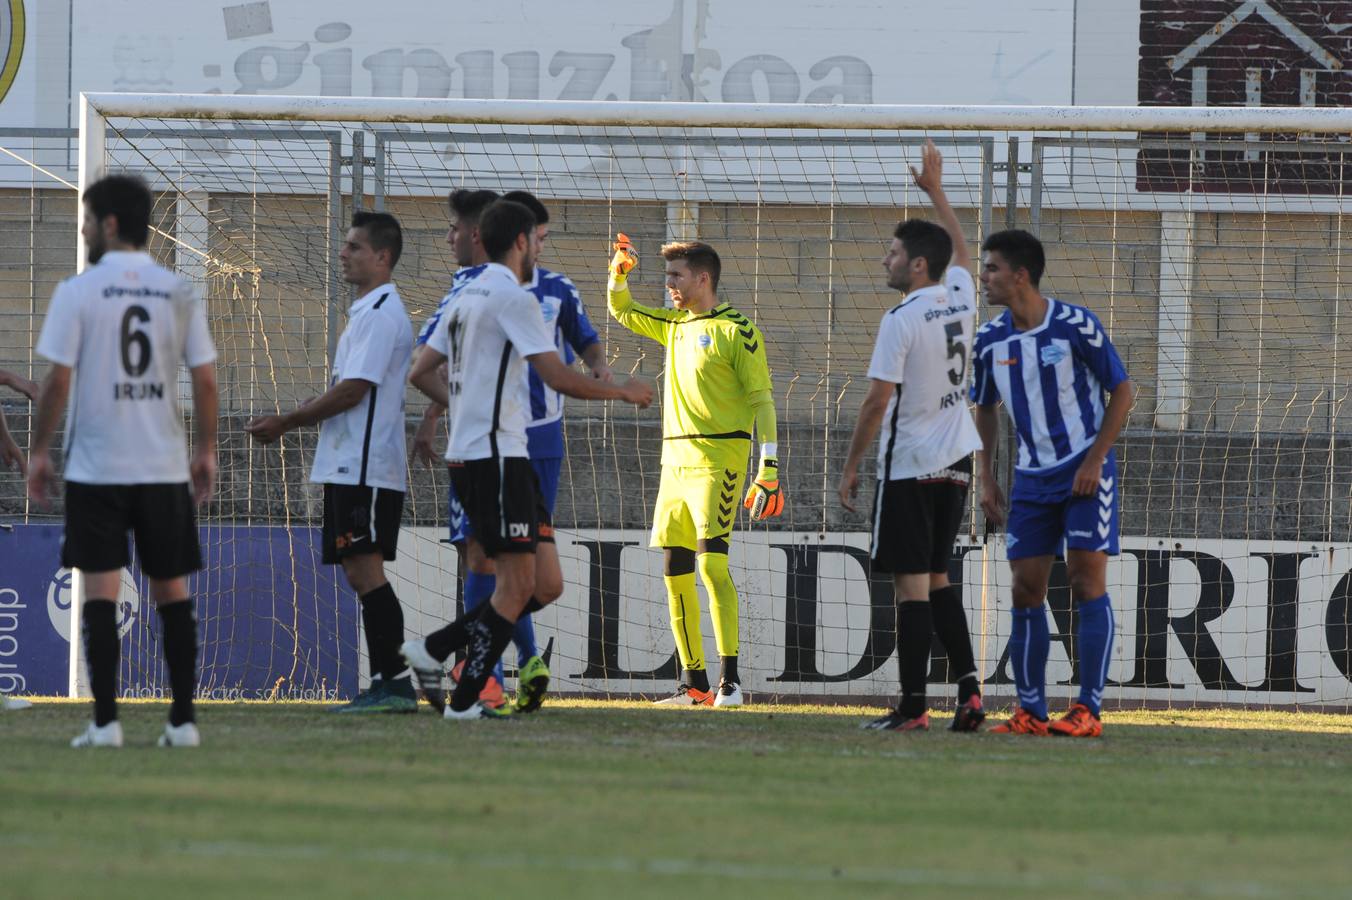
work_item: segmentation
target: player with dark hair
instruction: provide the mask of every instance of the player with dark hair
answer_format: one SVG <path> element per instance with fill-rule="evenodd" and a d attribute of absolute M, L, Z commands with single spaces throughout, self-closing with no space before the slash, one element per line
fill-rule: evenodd
<path fill-rule="evenodd" d="M 341 566 L 360 603 L 371 672 L 369 688 L 335 711 L 346 713 L 415 712 L 417 703 L 413 684 L 398 650 L 405 635 L 401 605 L 385 574 L 384 563 L 395 559 L 406 486 L 404 394 L 413 341 L 412 326 L 391 275 L 403 248 L 399 222 L 387 213 L 357 212 L 338 256 L 345 280 L 361 294 L 351 307 L 349 322 L 339 339 L 328 391 L 288 413 L 256 418 L 244 427 L 259 443 L 270 444 L 293 429 L 320 424 L 310 481 L 323 484 L 324 504 L 322 562 Z"/>
<path fill-rule="evenodd" d="M 478 275 L 488 260 L 478 239 L 478 223 L 483 210 L 499 199 L 499 194 L 489 190 L 456 189 L 448 195 L 450 218 L 446 239 L 458 268 L 452 278 L 451 286 L 420 330 L 415 341 L 415 354 L 421 351 L 458 289 Z M 414 457 L 430 464 L 441 463 L 442 459 L 435 446 L 436 427 L 447 410 L 434 402 L 427 406 L 414 437 L 413 448 Z"/>
<path fill-rule="evenodd" d="M 1005 522 L 1005 499 L 995 479 L 991 452 L 998 438 L 998 403 L 1005 402 L 1017 435 L 1018 453 L 1008 512 L 1007 553 L 1013 576 L 1013 623 L 1008 647 L 1018 694 L 1018 707 L 1011 719 L 992 730 L 1001 733 L 1095 737 L 1102 734 L 1101 705 L 1116 622 L 1106 587 L 1107 558 L 1119 552 L 1119 481 L 1113 445 L 1125 423 L 1135 396 L 1131 380 L 1098 318 L 1090 310 L 1042 295 L 1039 285 L 1046 261 L 1040 240 L 1025 231 L 1011 230 L 993 234 L 984 242 L 981 278 L 989 302 L 1007 309 L 978 330 L 973 354 L 975 378 L 970 392 L 984 449 L 980 452 L 981 507 L 990 522 Z M 1054 557 L 1064 557 L 1073 598 L 1077 604 L 1077 644 L 1081 685 L 1079 698 L 1061 719 L 1048 724 L 1044 671 L 1051 642 L 1044 603 Z"/>
<path fill-rule="evenodd" d="M 713 247 L 697 240 L 665 244 L 660 251 L 666 263 L 665 284 L 674 309 L 635 305 L 626 279 L 638 260 L 629 240 L 622 233 L 610 266 L 609 312 L 622 326 L 667 347 L 663 416 L 662 470 L 650 545 L 664 549 L 664 581 L 667 589 L 672 630 L 682 668 L 682 678 L 675 693 L 660 704 L 731 707 L 743 704 L 738 667 L 738 596 L 729 571 L 728 558 L 737 498 L 745 477 L 753 426 L 761 443 L 760 469 L 743 502 L 755 521 L 778 515 L 785 504 L 778 477 L 776 419 L 771 378 L 763 338 L 757 326 L 716 295 L 722 264 Z M 711 690 L 704 657 L 695 573 L 697 569 L 707 591 L 721 665 L 719 688 Z"/>
<path fill-rule="evenodd" d="M 536 297 L 562 361 L 569 366 L 579 357 L 594 377 L 608 382 L 613 379 L 603 343 L 590 321 L 575 284 L 563 274 L 536 264 L 531 278 L 523 286 Z M 527 430 L 528 453 L 552 521 L 556 503 L 565 448 L 563 429 L 564 395 L 548 386 L 532 366 L 528 370 L 531 415 Z M 516 711 L 529 712 L 539 707 L 551 676 L 537 646 L 531 615 L 523 614 L 517 621 L 513 639 L 518 658 L 518 689 L 513 705 Z M 470 610 L 489 599 L 496 583 L 491 560 L 476 556 L 470 563 L 464 590 L 465 607 Z M 536 233 L 542 253 L 550 231 L 548 209 L 535 195 L 521 190 L 504 193 L 502 200 L 519 203 L 531 211 L 536 221 Z M 467 517 L 460 515 L 456 538 L 467 535 L 472 526 Z M 494 674 L 498 683 L 502 682 L 503 670 L 500 662 Z"/>
<path fill-rule="evenodd" d="M 928 730 L 926 684 L 933 636 L 939 635 L 958 686 L 958 706 L 950 729 L 975 732 L 984 718 L 975 662 L 960 590 L 948 581 L 949 563 L 971 480 L 971 453 L 982 446 L 964 397 L 976 311 L 970 256 L 960 224 L 942 189 L 942 156 L 930 141 L 922 152 L 922 171 L 910 168 L 917 185 L 929 195 L 940 224 L 911 219 L 898 225 L 883 264 L 888 274 L 888 286 L 905 294 L 901 302 L 883 316 L 868 373 L 871 383 L 854 430 L 838 491 L 841 503 L 852 512 L 858 487 L 858 466 L 877 435 L 877 489 L 873 508 L 872 563 L 874 571 L 892 573 L 896 607 L 901 696 L 897 710 L 866 724 L 866 728 L 901 731 Z"/>
<path fill-rule="evenodd" d="M 634 379 L 620 385 L 581 375 L 565 366 L 546 327 L 539 301 L 522 286 L 532 277 L 540 247 L 535 218 L 525 205 L 499 200 L 481 214 L 478 237 L 491 262 L 451 301 L 414 365 L 409 380 L 435 402 L 449 408 L 450 438 L 446 456 L 455 493 L 474 529 L 467 539 L 467 551 L 495 560 L 497 581 L 491 598 L 425 638 L 406 641 L 401 649 L 430 702 L 440 706 L 444 662 L 457 650 L 467 647 L 467 659 L 444 715 L 449 721 L 503 716 L 479 701 L 483 686 L 512 636 L 518 616 L 548 606 L 562 591 L 562 577 L 549 513 L 528 456 L 527 424 L 530 420 L 530 398 L 525 369 L 528 363 L 553 390 L 584 399 L 621 399 L 643 407 L 652 401 L 652 387 Z M 446 363 L 447 379 L 437 372 Z"/>
<path fill-rule="evenodd" d="M 160 746 L 199 746 L 193 698 L 196 687 L 197 625 L 186 577 L 202 565 L 194 508 L 210 496 L 217 468 L 217 392 L 214 349 L 200 296 L 188 281 L 156 264 L 145 250 L 151 204 L 150 189 L 139 178 L 117 175 L 100 179 L 84 193 L 82 229 L 89 267 L 61 283 L 52 298 L 36 349 L 53 364 L 39 395 L 28 470 L 28 495 L 45 506 L 56 477 L 49 451 L 59 418 L 76 383 L 66 427 L 65 512 L 62 565 L 83 570 L 83 630 L 95 719 L 71 744 L 75 747 L 121 747 L 123 736 L 116 705 L 120 644 L 117 605 L 122 569 L 130 564 L 127 533 L 134 534 L 138 559 L 158 611 L 173 702 Z M 177 387 L 179 368 L 185 365 L 191 374 L 196 446 L 189 457 Z"/>

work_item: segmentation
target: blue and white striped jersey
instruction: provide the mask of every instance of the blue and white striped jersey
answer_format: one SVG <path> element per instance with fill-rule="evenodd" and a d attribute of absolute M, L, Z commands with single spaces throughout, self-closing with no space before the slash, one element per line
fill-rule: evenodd
<path fill-rule="evenodd" d="M 564 275 L 537 266 L 533 281 L 523 286 L 539 299 L 547 327 L 551 328 L 555 344 L 564 363 L 569 365 L 589 347 L 599 341 L 599 337 L 588 317 L 576 286 Z M 562 418 L 564 396 L 546 386 L 532 367 L 529 372 L 531 423 L 528 433 L 529 451 L 531 459 L 562 458 L 564 454 Z"/>
<path fill-rule="evenodd" d="M 571 365 L 576 357 L 600 339 L 588 317 L 576 286 L 564 274 L 537 267 L 531 282 L 522 286 L 535 296 L 562 360 Z M 562 421 L 564 397 L 544 384 L 532 367 L 528 367 L 530 419 L 527 433 L 530 458 L 561 458 L 564 454 Z M 454 276 L 451 288 L 418 335 L 418 345 L 424 344 L 437 326 L 445 310 L 455 299 L 460 290 L 483 270 L 484 265 L 462 268 Z"/>
<path fill-rule="evenodd" d="M 1102 396 L 1129 378 L 1119 356 L 1097 317 L 1087 309 L 1050 298 L 1046 317 L 1040 325 L 1025 332 L 1015 329 L 1009 309 L 976 331 L 971 401 L 979 405 L 991 405 L 1003 400 L 1013 419 L 1018 439 L 1017 470 L 1030 473 L 1052 470 L 1085 451 L 1093 442 L 1101 427 L 1105 408 Z"/>
<path fill-rule="evenodd" d="M 433 313 L 428 318 L 418 333 L 415 345 L 419 347 L 425 345 L 441 320 L 447 307 L 463 287 L 481 273 L 487 264 L 474 265 L 459 269 L 453 276 L 451 288 L 448 292 L 439 302 Z"/>

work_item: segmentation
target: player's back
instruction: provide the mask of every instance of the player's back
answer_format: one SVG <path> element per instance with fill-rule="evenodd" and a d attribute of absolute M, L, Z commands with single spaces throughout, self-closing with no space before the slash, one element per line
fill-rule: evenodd
<path fill-rule="evenodd" d="M 964 269 L 953 265 L 945 271 L 942 283 L 914 291 L 882 318 L 879 339 L 869 370 L 869 377 L 898 384 L 884 414 L 878 457 L 879 476 L 891 479 L 911 478 L 929 474 L 980 448 L 980 440 L 964 400 L 975 326 L 976 306 L 972 276 Z"/>
<path fill-rule="evenodd" d="M 520 285 L 515 275 L 504 265 L 492 263 L 462 288 L 444 314 L 444 335 L 448 368 L 449 418 L 450 433 L 447 460 L 467 460 L 494 457 L 527 457 L 526 429 L 530 421 L 529 390 L 526 376 L 527 356 L 557 350 L 544 322 L 537 299 Z"/>
<path fill-rule="evenodd" d="M 201 303 L 190 283 L 159 265 L 145 252 L 117 251 L 106 253 L 96 264 L 61 284 L 53 297 L 37 350 L 42 356 L 74 369 L 74 384 L 67 420 L 65 476 L 68 480 L 100 484 L 172 483 L 188 481 L 187 450 L 177 385 L 180 366 L 196 367 L 212 361 L 215 355 Z"/>

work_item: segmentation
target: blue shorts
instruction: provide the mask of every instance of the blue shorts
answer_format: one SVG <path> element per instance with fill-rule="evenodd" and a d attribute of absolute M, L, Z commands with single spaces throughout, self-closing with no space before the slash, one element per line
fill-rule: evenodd
<path fill-rule="evenodd" d="M 1063 558 L 1068 549 L 1099 551 L 1112 555 L 1119 554 L 1120 503 L 1117 466 L 1114 452 L 1110 451 L 1104 462 L 1098 490 L 1094 496 L 1078 497 L 1072 494 L 1075 474 L 1083 459 L 1083 453 L 1049 473 L 1015 473 L 1007 529 L 1007 559 L 1014 559 L 1052 555 Z"/>
<path fill-rule="evenodd" d="M 531 459 L 531 464 L 538 480 L 540 491 L 552 520 L 554 512 L 562 464 L 562 458 Z M 448 507 L 449 539 L 452 544 L 461 544 L 474 534 L 472 525 L 451 484 L 448 488 Z"/>

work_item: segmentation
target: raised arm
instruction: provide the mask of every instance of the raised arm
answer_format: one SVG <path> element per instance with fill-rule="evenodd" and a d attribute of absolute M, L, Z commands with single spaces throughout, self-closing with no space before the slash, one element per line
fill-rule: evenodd
<path fill-rule="evenodd" d="M 918 172 L 913 165 L 910 170 L 915 182 L 929 197 L 939 223 L 950 236 L 953 246 L 950 265 L 971 270 L 971 256 L 959 221 L 942 188 L 942 156 L 930 139 L 922 150 L 922 167 Z M 931 277 L 939 280 L 939 273 L 931 273 Z"/>
<path fill-rule="evenodd" d="M 615 253 L 608 268 L 610 272 L 607 295 L 608 309 L 612 317 L 625 328 L 641 336 L 650 338 L 665 345 L 668 323 L 682 316 L 678 310 L 648 307 L 634 303 L 627 281 L 627 276 L 637 265 L 637 255 L 626 235 L 620 233 L 615 246 Z"/>

